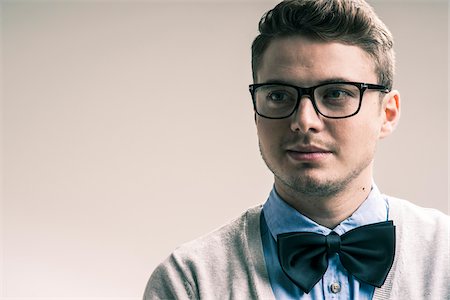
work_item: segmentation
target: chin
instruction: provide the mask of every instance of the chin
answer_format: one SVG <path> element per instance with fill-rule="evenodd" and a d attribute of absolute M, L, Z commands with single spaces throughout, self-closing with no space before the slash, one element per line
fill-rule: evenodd
<path fill-rule="evenodd" d="M 318 172 L 318 170 L 309 170 L 302 172 L 298 172 L 294 176 L 281 172 L 277 172 L 276 170 L 272 170 L 278 182 L 293 193 L 297 194 L 301 194 L 309 196 L 313 196 L 322 197 L 335 195 L 345 189 L 351 181 L 352 176 L 340 179 L 331 177 L 330 176 L 329 172 Z"/>

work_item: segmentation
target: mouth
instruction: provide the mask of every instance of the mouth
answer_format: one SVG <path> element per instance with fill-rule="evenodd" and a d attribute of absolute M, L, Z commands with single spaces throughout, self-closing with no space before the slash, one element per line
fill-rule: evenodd
<path fill-rule="evenodd" d="M 296 161 L 300 161 L 311 162 L 324 160 L 333 154 L 333 152 L 327 149 L 315 146 L 305 145 L 307 146 L 297 146 L 290 148 L 286 150 L 289 157 Z"/>

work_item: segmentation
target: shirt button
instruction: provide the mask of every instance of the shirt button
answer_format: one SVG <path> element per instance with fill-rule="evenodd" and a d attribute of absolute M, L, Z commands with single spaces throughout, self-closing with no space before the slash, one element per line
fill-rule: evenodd
<path fill-rule="evenodd" d="M 339 283 L 332 283 L 330 286 L 331 292 L 335 294 L 340 292 L 341 291 L 341 287 Z"/>

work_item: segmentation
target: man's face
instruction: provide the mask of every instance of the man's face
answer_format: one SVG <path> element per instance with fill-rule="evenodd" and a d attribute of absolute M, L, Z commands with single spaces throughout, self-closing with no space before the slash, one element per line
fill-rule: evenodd
<path fill-rule="evenodd" d="M 278 191 L 283 190 L 314 196 L 327 196 L 343 190 L 350 184 L 370 182 L 372 174 L 372 163 L 377 140 L 387 134 L 382 128 L 385 119 L 379 91 L 365 90 L 361 108 L 357 115 L 343 119 L 331 119 L 323 117 L 315 111 L 311 101 L 308 97 L 302 97 L 297 111 L 290 117 L 283 119 L 267 119 L 256 115 L 256 123 L 261 153 L 266 163 L 275 176 L 275 185 Z M 314 86 L 327 81 L 351 81 L 378 84 L 372 59 L 361 48 L 337 43 L 315 41 L 301 37 L 290 37 L 273 40 L 265 52 L 257 74 L 257 83 L 280 82 L 305 87 Z"/>

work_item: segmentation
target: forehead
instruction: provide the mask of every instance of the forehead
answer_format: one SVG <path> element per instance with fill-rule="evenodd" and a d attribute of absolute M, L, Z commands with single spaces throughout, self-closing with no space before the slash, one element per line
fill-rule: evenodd
<path fill-rule="evenodd" d="M 305 86 L 313 85 L 325 81 L 339 79 L 348 81 L 352 81 L 372 83 L 378 83 L 373 60 L 364 50 L 357 46 L 349 45 L 338 42 L 329 42 L 314 40 L 299 36 L 278 38 L 271 42 L 263 55 L 257 75 L 258 82 L 279 81 Z"/>

